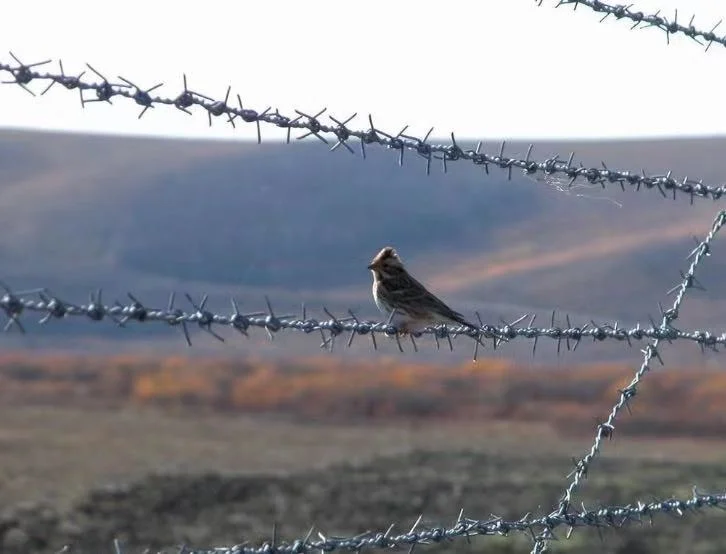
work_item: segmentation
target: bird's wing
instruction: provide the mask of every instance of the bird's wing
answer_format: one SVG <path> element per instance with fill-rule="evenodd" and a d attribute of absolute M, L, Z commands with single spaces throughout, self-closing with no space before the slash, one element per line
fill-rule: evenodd
<path fill-rule="evenodd" d="M 423 315 L 433 312 L 441 316 L 466 326 L 474 327 L 474 325 L 467 321 L 463 315 L 453 310 L 433 294 L 427 290 L 425 286 L 418 281 L 413 277 L 407 274 L 405 278 L 409 281 L 404 285 L 390 292 L 398 299 L 397 305 L 416 306 L 415 312 L 419 312 Z"/>

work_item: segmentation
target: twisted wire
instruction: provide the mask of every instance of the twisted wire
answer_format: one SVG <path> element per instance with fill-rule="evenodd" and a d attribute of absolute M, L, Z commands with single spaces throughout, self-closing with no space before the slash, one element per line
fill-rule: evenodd
<path fill-rule="evenodd" d="M 693 26 L 695 14 L 691 17 L 687 26 L 678 23 L 678 12 L 677 8 L 672 21 L 660 15 L 660 9 L 654 14 L 646 14 L 640 11 L 631 10 L 633 4 L 625 5 L 621 4 L 611 5 L 599 0 L 559 0 L 555 8 L 565 5 L 573 5 L 574 10 L 581 4 L 596 12 L 605 14 L 599 22 L 603 22 L 611 16 L 618 20 L 625 19 L 632 21 L 631 30 L 639 27 L 643 29 L 652 27 L 665 31 L 667 44 L 670 44 L 670 34 L 683 34 L 701 46 L 707 51 L 715 43 L 726 47 L 726 35 L 718 36 L 713 32 L 722 24 L 721 19 L 708 31 L 701 30 Z M 540 7 L 544 0 L 535 0 Z"/>
<path fill-rule="evenodd" d="M 244 544 L 206 549 L 184 547 L 183 551 L 189 554 L 301 554 L 340 551 L 358 552 L 373 548 L 395 550 L 407 548 L 411 553 L 416 545 L 428 545 L 451 541 L 457 538 L 479 536 L 506 536 L 514 532 L 524 533 L 534 538 L 542 527 L 553 535 L 555 529 L 564 526 L 568 528 L 568 537 L 575 528 L 594 527 L 600 532 L 603 528 L 620 529 L 632 523 L 643 523 L 646 519 L 651 522 L 656 514 L 666 514 L 682 517 L 689 513 L 698 512 L 704 508 L 715 508 L 726 509 L 726 493 L 712 494 L 701 494 L 694 488 L 691 498 L 646 502 L 638 502 L 621 506 L 607 506 L 589 510 L 584 508 L 577 512 L 549 515 L 535 518 L 528 515 L 516 520 L 509 520 L 496 516 L 480 520 L 465 517 L 462 509 L 453 527 L 444 526 L 423 528 L 421 515 L 407 533 L 393 534 L 393 524 L 386 531 L 368 532 L 351 537 L 334 537 L 318 532 L 316 540 L 312 538 L 315 528 L 311 529 L 304 538 L 292 542 L 278 541 L 274 530 L 272 539 L 257 547 Z"/>
<path fill-rule="evenodd" d="M 650 364 L 655 358 L 663 364 L 658 348 L 662 339 L 656 338 L 642 350 L 643 360 L 630 383 L 624 389 L 620 390 L 618 398 L 611 410 L 606 421 L 598 425 L 593 443 L 590 449 L 584 457 L 577 461 L 571 480 L 566 488 L 559 505 L 557 514 L 565 514 L 569 509 L 573 495 L 578 489 L 592 462 L 596 458 L 600 451 L 603 439 L 612 438 L 615 428 L 615 421 L 623 408 L 629 409 L 628 403 L 637 393 L 637 389 L 640 382 L 651 369 Z M 692 261 L 680 284 L 673 291 L 677 293 L 673 303 L 669 309 L 663 311 L 660 329 L 668 329 L 673 321 L 679 317 L 679 309 L 685 297 L 687 290 L 694 287 L 695 272 L 702 260 L 709 256 L 711 243 L 726 221 L 726 211 L 719 211 L 714 220 L 710 230 L 706 236 L 687 257 Z M 546 550 L 546 542 L 551 538 L 546 529 L 538 538 L 532 550 L 532 554 L 540 554 Z"/>
<path fill-rule="evenodd" d="M 0 62 L 0 71 L 9 72 L 12 78 L 1 83 L 18 85 L 35 97 L 34 92 L 27 86 L 33 81 L 49 81 L 48 85 L 40 94 L 44 94 L 56 83 L 69 90 L 79 90 L 82 107 L 91 102 L 111 102 L 112 98 L 124 98 L 142 106 L 139 119 L 151 108 L 159 105 L 172 106 L 188 114 L 193 113 L 188 109 L 196 105 L 206 111 L 210 126 L 213 118 L 222 116 L 234 127 L 237 120 L 256 124 L 258 145 L 262 140 L 261 123 L 287 129 L 286 143 L 290 143 L 292 129 L 305 131 L 297 139 L 313 136 L 334 151 L 342 146 L 354 155 L 349 142 L 354 139 L 358 140 L 362 157 L 366 159 L 366 147 L 375 144 L 398 152 L 398 164 L 403 166 L 405 151 L 414 152 L 426 161 L 426 175 L 430 174 L 432 160 L 440 160 L 445 174 L 449 162 L 465 160 L 483 168 L 488 176 L 490 165 L 507 171 L 507 179 L 511 180 L 513 167 L 519 169 L 526 175 L 559 176 L 569 189 L 578 180 L 601 185 L 618 184 L 624 192 L 626 184 L 635 189 L 656 189 L 665 197 L 671 196 L 675 201 L 677 193 L 688 195 L 692 204 L 695 197 L 720 199 L 726 191 L 726 185 L 704 184 L 702 180 L 688 178 L 676 179 L 670 171 L 660 174 L 611 169 L 602 161 L 600 168 L 573 164 L 575 153 L 571 152 L 567 160 L 562 160 L 558 155 L 542 160 L 532 159 L 533 145 L 529 145 L 526 156 L 522 158 L 505 155 L 506 141 L 501 142 L 497 152 L 490 154 L 481 151 L 481 140 L 474 149 L 461 148 L 452 131 L 450 144 L 433 144 L 428 142 L 433 128 L 422 138 L 406 134 L 408 124 L 394 136 L 374 126 L 372 115 L 368 116 L 369 128 L 364 130 L 347 127 L 357 114 L 344 119 L 328 115 L 331 123 L 324 123 L 321 118 L 328 108 L 323 108 L 312 115 L 296 109 L 295 116 L 287 116 L 269 107 L 262 111 L 244 108 L 241 98 L 237 93 L 238 108 L 228 104 L 231 91 L 229 86 L 223 101 L 188 89 L 186 75 L 183 76 L 184 90 L 174 97 L 153 96 L 149 94 L 164 84 L 159 83 L 144 90 L 128 79 L 118 76 L 122 83 L 111 83 L 98 71 L 86 63 L 87 67 L 101 79 L 101 83 L 82 81 L 85 71 L 77 75 L 66 75 L 60 62 L 61 73 L 41 73 L 33 68 L 49 63 L 51 59 L 26 65 L 10 52 L 15 64 Z M 94 98 L 84 98 L 84 91 L 94 92 Z"/>
<path fill-rule="evenodd" d="M 40 324 L 47 324 L 50 320 L 63 321 L 73 316 L 83 317 L 92 322 L 110 320 L 123 329 L 129 323 L 165 323 L 172 327 L 180 327 L 188 346 L 192 344 L 187 325 L 195 325 L 218 340 L 226 340 L 215 329 L 223 327 L 231 328 L 246 336 L 251 328 L 265 329 L 270 339 L 280 331 L 295 331 L 307 334 L 319 333 L 322 339 L 321 347 L 333 348 L 337 337 L 348 334 L 346 346 L 350 347 L 356 336 L 369 336 L 374 349 L 378 349 L 376 337 L 381 335 L 395 338 L 399 349 L 403 351 L 399 330 L 391 321 L 383 322 L 359 319 L 351 309 L 346 317 L 336 317 L 328 308 L 322 307 L 327 319 L 309 318 L 304 304 L 299 315 L 276 313 L 269 298 L 265 297 L 266 311 L 241 312 L 236 298 L 230 298 L 231 314 L 223 314 L 207 309 L 208 294 L 203 295 L 199 303 L 185 293 L 192 310 L 184 310 L 175 306 L 176 293 L 171 292 L 166 308 L 151 307 L 143 303 L 132 293 L 128 293 L 129 303 L 104 304 L 102 288 L 90 293 L 88 304 L 76 304 L 65 301 L 44 288 L 15 292 L 6 284 L 0 281 L 0 286 L 6 290 L 0 297 L 0 308 L 8 318 L 3 330 L 8 331 L 14 327 L 25 333 L 21 318 L 25 313 L 41 313 Z M 565 315 L 566 327 L 556 325 L 556 312 L 552 311 L 549 327 L 534 327 L 536 315 L 526 314 L 511 322 L 503 321 L 501 325 L 484 324 L 478 312 L 479 328 L 440 325 L 428 327 L 408 335 L 414 349 L 418 349 L 416 338 L 432 336 L 438 349 L 443 338 L 453 351 L 453 338 L 464 336 L 475 339 L 474 361 L 484 340 L 491 340 L 494 348 L 500 344 L 514 339 L 533 340 L 532 351 L 534 356 L 540 337 L 557 341 L 557 354 L 561 353 L 563 340 L 567 350 L 575 350 L 583 339 L 591 338 L 594 343 L 612 339 L 632 346 L 633 341 L 649 340 L 688 341 L 717 352 L 719 346 L 726 345 L 726 333 L 716 334 L 703 330 L 681 330 L 671 326 L 673 319 L 658 327 L 652 319 L 650 328 L 639 325 L 629 328 L 620 327 L 618 322 L 601 324 L 591 321 L 580 326 L 573 326 L 569 315 Z M 694 287 L 699 285 L 692 274 L 682 274 Z M 530 322 L 523 326 L 518 325 L 528 317 Z"/>

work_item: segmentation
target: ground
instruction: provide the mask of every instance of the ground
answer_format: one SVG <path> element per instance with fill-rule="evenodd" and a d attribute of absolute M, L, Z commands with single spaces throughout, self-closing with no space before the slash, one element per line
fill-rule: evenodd
<path fill-rule="evenodd" d="M 425 521 L 450 525 L 463 507 L 468 517 L 487 518 L 492 513 L 510 518 L 551 510 L 559 495 L 575 458 L 589 449 L 592 436 L 562 437 L 546 425 L 518 423 L 378 423 L 368 425 L 297 423 L 279 418 L 163 411 L 149 408 L 97 409 L 3 406 L 0 410 L 0 442 L 1 492 L 5 509 L 0 520 L 2 551 L 54 552 L 66 544 L 76 545 L 80 552 L 109 551 L 113 537 L 119 538 L 130 552 L 185 543 L 198 547 L 268 540 L 275 523 L 281 540 L 300 538 L 312 525 L 332 535 L 354 534 L 371 529 L 384 530 L 393 522 L 402 533 L 423 513 Z M 726 479 L 726 450 L 718 441 L 616 437 L 603 445 L 603 457 L 595 461 L 579 497 L 588 507 L 690 494 L 693 484 L 707 491 L 723 490 Z M 654 552 L 666 545 L 674 552 L 721 552 L 726 539 L 721 532 L 723 513 L 716 513 L 680 521 L 670 516 L 657 516 L 653 528 L 634 528 L 626 532 L 605 531 L 603 544 L 594 530 L 581 531 L 555 545 L 558 552 Z M 497 552 L 528 552 L 527 538 L 473 538 L 476 545 L 489 545 Z M 426 549 L 468 551 L 466 540 Z"/>

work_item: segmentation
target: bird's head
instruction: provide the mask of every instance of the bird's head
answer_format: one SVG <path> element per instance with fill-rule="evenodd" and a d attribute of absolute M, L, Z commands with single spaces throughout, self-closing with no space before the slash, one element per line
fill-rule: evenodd
<path fill-rule="evenodd" d="M 375 273 L 385 273 L 403 269 L 403 265 L 394 247 L 386 246 L 378 252 L 378 253 L 367 267 Z"/>

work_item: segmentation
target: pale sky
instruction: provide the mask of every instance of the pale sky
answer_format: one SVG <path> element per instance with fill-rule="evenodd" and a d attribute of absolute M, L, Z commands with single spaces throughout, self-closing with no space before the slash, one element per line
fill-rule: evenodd
<path fill-rule="evenodd" d="M 3 3 L 0 39 L 0 61 L 10 63 L 9 49 L 25 63 L 53 58 L 43 70 L 58 71 L 57 59 L 62 58 L 67 75 L 79 73 L 88 61 L 114 83 L 120 74 L 145 89 L 163 81 L 165 85 L 152 94 L 174 97 L 182 90 L 182 73 L 186 72 L 191 89 L 222 100 L 229 84 L 242 97 L 245 107 L 261 111 L 269 105 L 292 117 L 294 107 L 311 114 L 324 107 L 339 120 L 359 112 L 351 127 L 367 129 L 367 114 L 372 112 L 376 126 L 394 134 L 408 123 L 408 134 L 424 135 L 432 125 L 438 138 L 454 131 L 458 137 L 475 139 L 576 138 L 707 135 L 726 134 L 726 48 L 714 43 L 708 52 L 685 36 L 672 36 L 667 47 L 665 33 L 654 28 L 630 31 L 630 23 L 610 18 L 600 25 L 600 15 L 582 6 L 553 8 L 557 0 L 545 0 L 540 8 L 534 0 L 445 0 L 368 0 L 360 2 L 310 0 L 216 1 L 212 3 L 154 0 L 107 3 L 97 1 L 17 0 Z M 163 105 L 137 119 L 140 106 L 119 97 L 112 106 L 95 102 L 82 111 L 77 93 L 56 85 L 45 95 L 34 98 L 17 86 L 0 86 L 0 126 L 121 134 L 211 138 L 254 138 L 255 125 L 239 122 L 236 131 L 216 118 L 211 129 L 203 112 L 190 116 Z M 679 7 L 678 21 L 685 24 L 695 12 L 695 26 L 707 31 L 726 13 L 724 0 L 639 0 L 632 7 L 651 14 L 659 9 L 669 19 Z M 263 125 L 263 138 L 280 139 L 285 132 Z M 38 95 L 46 85 L 37 81 L 29 85 Z M 100 81 L 88 71 L 84 79 Z M 726 34 L 726 21 L 716 32 Z"/>

